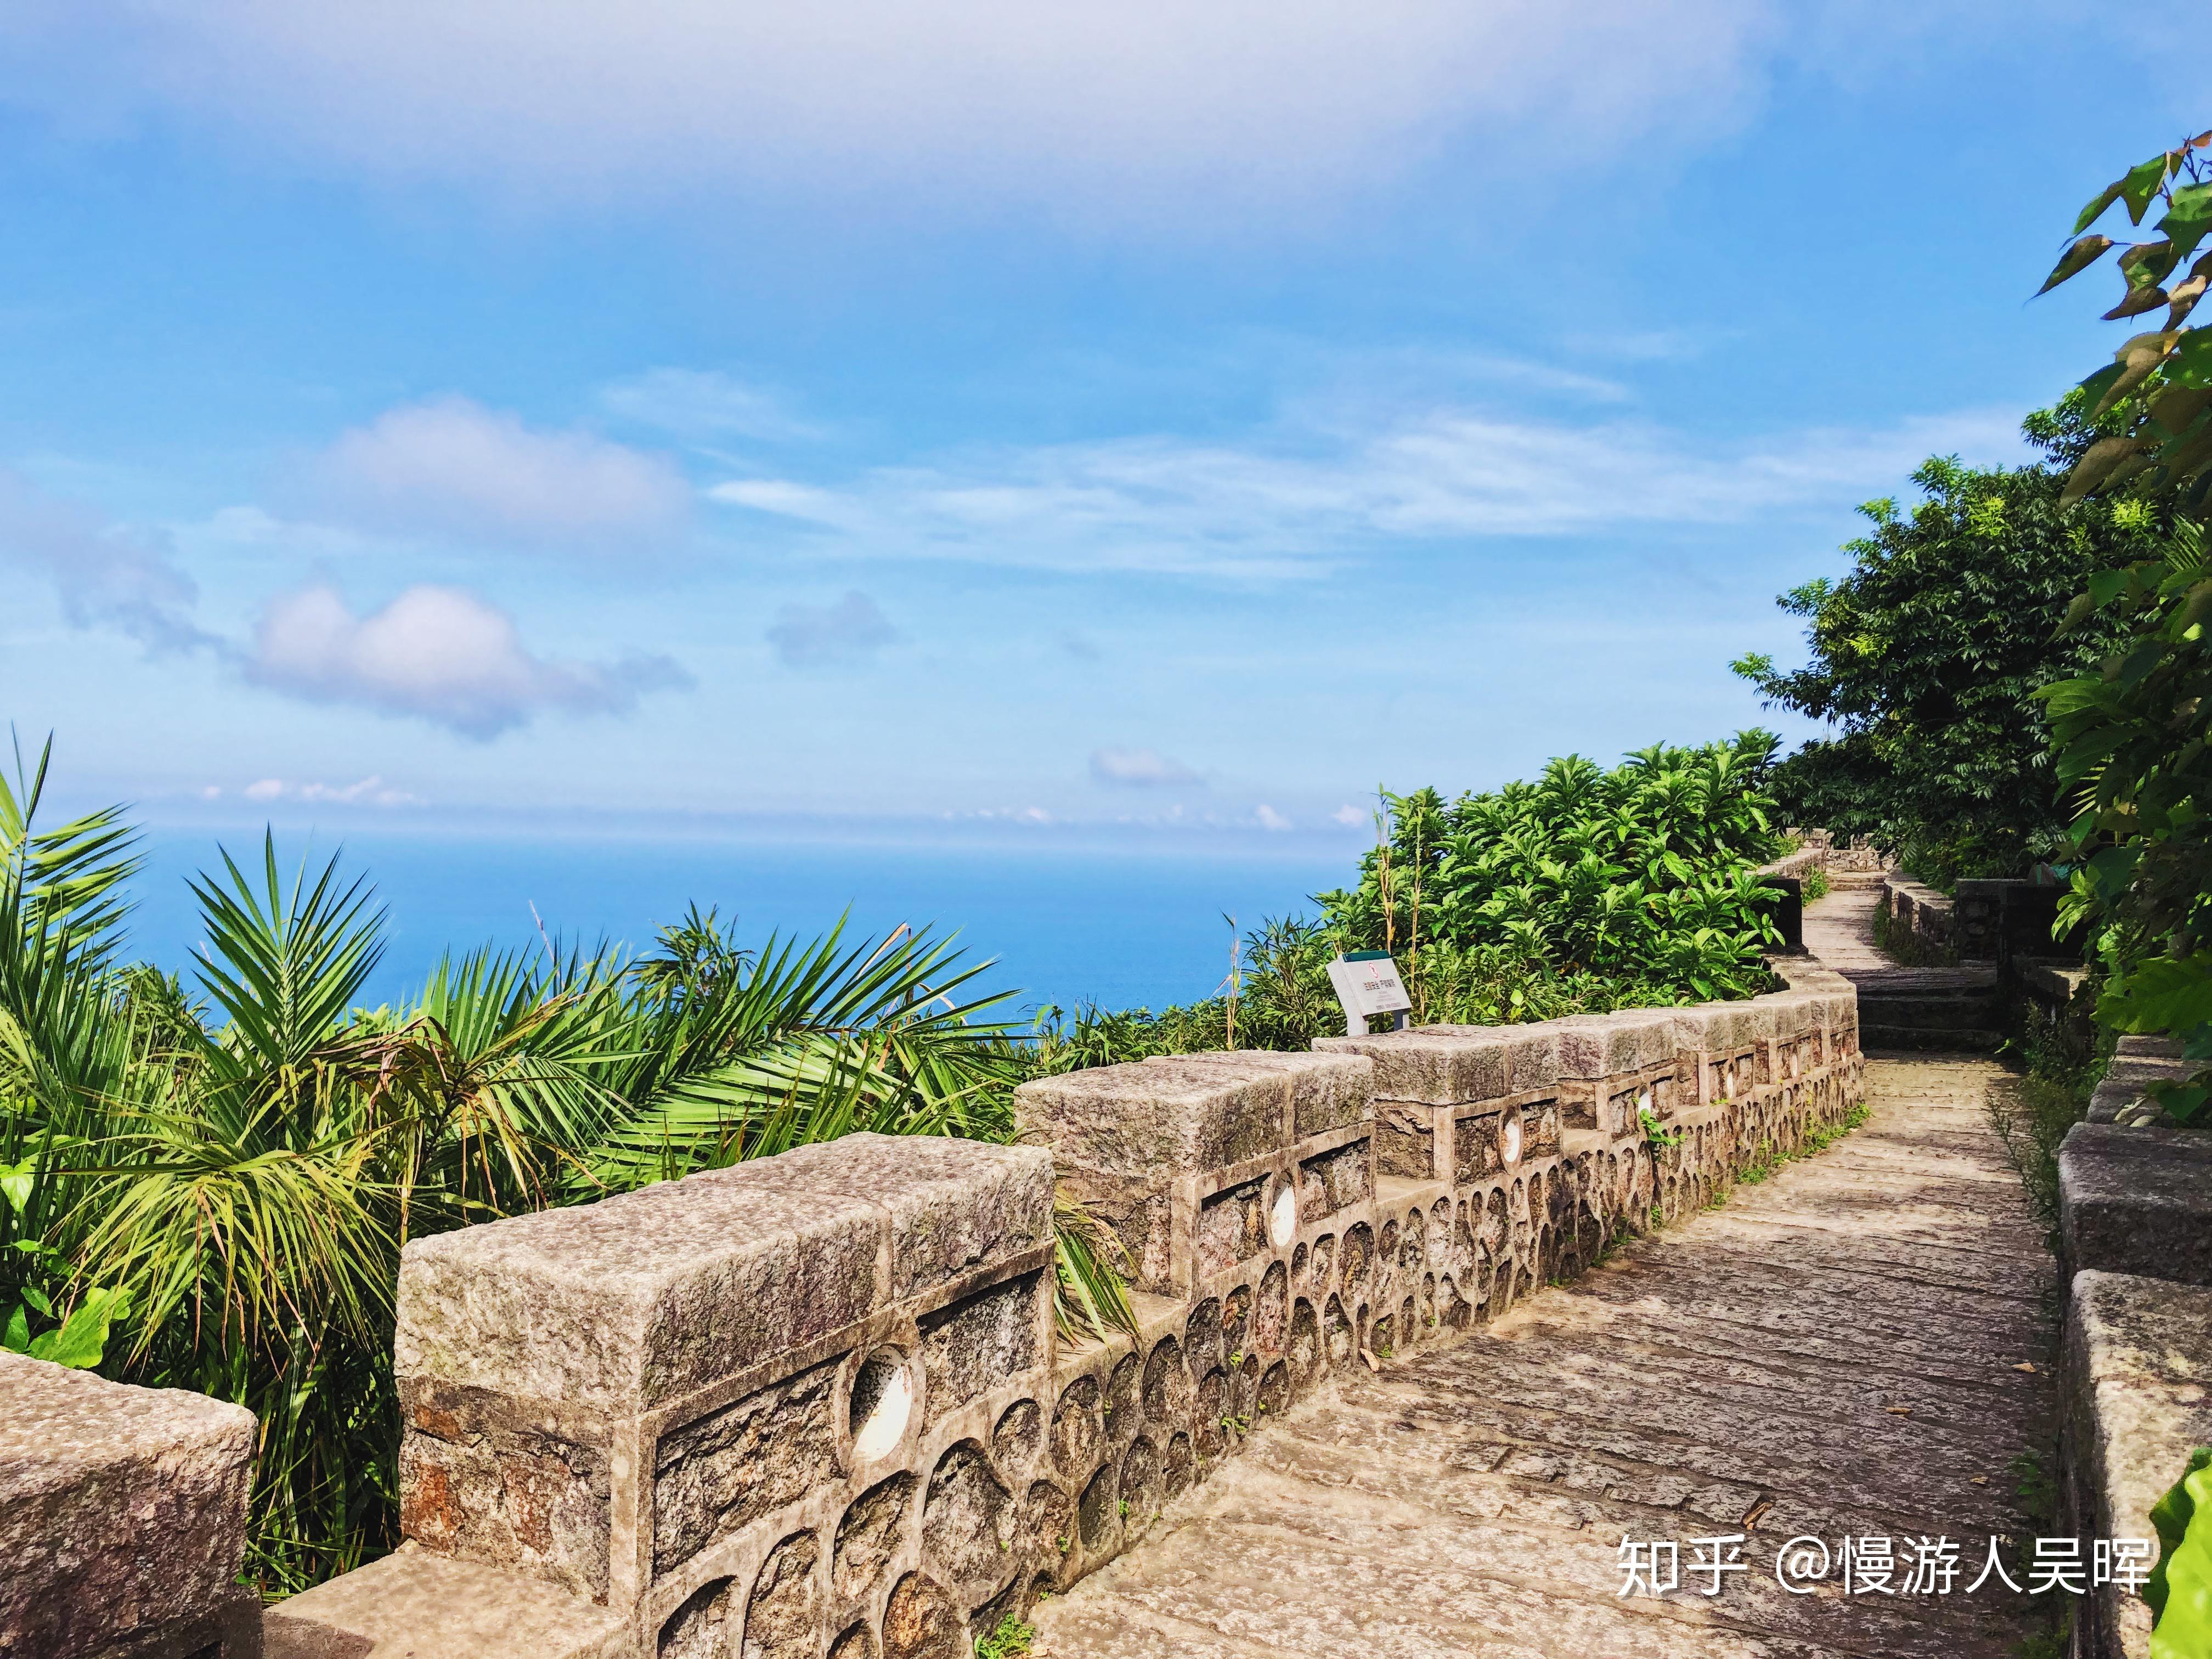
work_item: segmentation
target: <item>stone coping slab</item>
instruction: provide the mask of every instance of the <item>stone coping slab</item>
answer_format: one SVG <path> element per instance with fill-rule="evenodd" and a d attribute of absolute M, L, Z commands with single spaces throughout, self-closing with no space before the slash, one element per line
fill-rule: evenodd
<path fill-rule="evenodd" d="M 710 1172 L 579 1206 L 478 1225 L 408 1243 L 402 1257 L 394 1352 L 396 1376 L 483 1388 L 508 1397 L 586 1407 L 617 1420 L 634 1417 L 863 1319 L 886 1299 L 882 1266 L 885 1214 L 869 1200 L 778 1190 L 718 1178 Z"/>
<path fill-rule="evenodd" d="M 307 1590 L 270 1609 L 264 1620 L 264 1659 L 632 1659 L 635 1650 L 624 1620 L 540 1579 L 425 1552 L 410 1544 L 390 1556 Z"/>
<path fill-rule="evenodd" d="M 1292 1117 L 1291 1139 L 1299 1140 L 1358 1122 L 1366 1115 L 1374 1073 L 1371 1065 L 1344 1064 L 1339 1057 L 1325 1054 L 1264 1050 L 1232 1050 L 1148 1058 L 1143 1064 L 1212 1066 L 1226 1073 L 1249 1075 L 1254 1071 L 1285 1077 L 1291 1082 Z"/>
<path fill-rule="evenodd" d="M 1024 1128 L 1049 1145 L 1057 1160 L 1076 1170 L 1160 1181 L 1200 1173 L 1289 1146 L 1297 1139 L 1302 1111 L 1335 1121 L 1355 1099 L 1363 1115 L 1374 1068 L 1358 1056 L 1330 1053 L 1261 1055 L 1228 1052 L 1202 1056 L 1175 1056 L 1077 1072 L 1024 1083 L 1015 1093 L 1016 1114 Z"/>
<path fill-rule="evenodd" d="M 1051 1154 L 1042 1147 L 1006 1146 L 933 1136 L 896 1136 L 861 1132 L 696 1177 L 708 1182 L 871 1201 L 886 1212 L 890 1255 L 889 1295 L 895 1301 L 915 1297 L 988 1263 L 1009 1258 L 1051 1242 L 1054 1170 Z"/>
<path fill-rule="evenodd" d="M 2111 1123 L 2081 1122 L 2070 1128 L 2060 1149 L 2058 1164 L 2061 1248 L 2069 1267 L 2141 1274 L 2194 1285 L 2212 1285 L 2212 1133 Z"/>
<path fill-rule="evenodd" d="M 2091 1270 L 2074 1276 L 2065 1337 L 2063 1383 L 2074 1522 L 2082 1535 L 2143 1538 L 2156 1540 L 2148 1510 L 2181 1476 L 2192 1447 L 2212 1444 L 2212 1291 L 2148 1278 Z M 2107 1584 L 2093 1594 L 2087 1653 L 2098 1659 L 2147 1659 L 2153 1620 L 2149 1607 L 2126 1589 Z"/>
<path fill-rule="evenodd" d="M 2120 1038 L 2103 1080 L 2094 1092 L 2087 1116 L 2091 1122 L 2154 1123 L 2163 1118 L 2162 1109 L 2144 1098 L 2146 1085 L 2157 1081 L 2184 1081 L 2197 1069 L 2197 1064 L 2182 1059 L 2180 1040 L 2169 1036 L 2130 1035 Z"/>
<path fill-rule="evenodd" d="M 1513 1091 L 1514 1047 L 1504 1032 L 1480 1028 L 1421 1027 L 1402 1031 L 1318 1038 L 1313 1046 L 1319 1052 L 1364 1057 L 1372 1063 L 1376 1099 L 1448 1105 L 1500 1097 Z"/>
<path fill-rule="evenodd" d="M 0 1655 L 23 1659 L 82 1653 L 216 1615 L 230 1603 L 243 1558 L 248 1480 L 256 1436 L 255 1417 L 246 1408 L 186 1391 L 132 1387 L 27 1357 L 0 1352 Z"/>

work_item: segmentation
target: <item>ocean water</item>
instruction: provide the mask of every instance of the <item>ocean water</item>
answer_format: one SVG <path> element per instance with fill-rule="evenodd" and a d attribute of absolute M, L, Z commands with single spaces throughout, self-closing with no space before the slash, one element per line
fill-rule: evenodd
<path fill-rule="evenodd" d="M 1012 994 L 1006 1012 L 1024 1012 L 1042 1003 L 1158 1006 L 1211 995 L 1228 972 L 1231 932 L 1224 912 L 1247 931 L 1267 916 L 1309 912 L 1308 895 L 1351 881 L 1353 860 L 1213 857 L 626 839 L 441 837 L 410 834 L 320 838 L 311 855 L 316 866 L 340 849 L 343 872 L 368 876 L 386 915 L 385 957 L 366 994 L 370 1003 L 408 996 L 442 953 L 490 942 L 517 949 L 538 945 L 536 915 L 556 939 L 647 944 L 695 901 L 738 923 L 741 942 L 757 945 L 771 933 L 816 937 L 850 909 L 849 932 L 879 936 L 903 923 L 954 933 L 968 960 L 994 959 L 976 986 Z M 131 954 L 173 970 L 189 967 L 203 934 L 186 878 L 220 866 L 216 834 L 170 830 L 149 834 L 145 868 L 132 887 Z M 219 840 L 258 878 L 260 836 L 232 831 Z M 304 837 L 279 837 L 279 859 L 288 881 L 303 851 Z"/>

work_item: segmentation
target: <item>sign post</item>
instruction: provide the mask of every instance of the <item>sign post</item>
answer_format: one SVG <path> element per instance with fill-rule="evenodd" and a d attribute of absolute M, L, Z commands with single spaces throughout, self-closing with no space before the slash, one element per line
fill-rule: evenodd
<path fill-rule="evenodd" d="M 1408 1026 L 1411 1001 L 1391 955 L 1383 951 L 1360 951 L 1341 956 L 1327 965 L 1329 976 L 1346 1018 L 1347 1036 L 1368 1035 L 1370 1017 L 1391 1016 L 1391 1030 L 1404 1030 Z"/>

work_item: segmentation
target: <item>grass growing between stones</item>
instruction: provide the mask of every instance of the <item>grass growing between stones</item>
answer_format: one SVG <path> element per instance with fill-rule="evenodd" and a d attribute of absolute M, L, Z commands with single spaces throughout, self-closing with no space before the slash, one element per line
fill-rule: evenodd
<path fill-rule="evenodd" d="M 1874 909 L 1871 924 L 1872 938 L 1876 947 L 1900 966 L 1923 968 L 1954 966 L 1948 952 L 1923 939 L 1910 929 L 1898 927 L 1886 898 Z"/>
<path fill-rule="evenodd" d="M 1036 1634 L 1035 1628 L 1010 1613 L 991 1632 L 976 1638 L 974 1648 L 975 1659 L 1015 1659 L 1031 1653 Z"/>
<path fill-rule="evenodd" d="M 1789 1163 L 1815 1156 L 1870 1120 L 1872 1109 L 1863 1102 L 1854 1106 L 1840 1121 L 1810 1130 L 1800 1147 L 1790 1150 L 1777 1149 L 1771 1143 L 1762 1143 L 1755 1158 L 1720 1188 L 1706 1208 L 1715 1210 L 1724 1205 L 1738 1186 L 1762 1184 Z"/>
<path fill-rule="evenodd" d="M 2058 1150 L 2068 1131 L 2085 1116 L 2089 1094 L 2088 1086 L 2031 1073 L 1998 1084 L 1990 1091 L 1990 1115 L 2008 1163 L 2021 1180 L 2031 1211 L 2039 1225 L 2054 1234 L 2058 1223 Z"/>

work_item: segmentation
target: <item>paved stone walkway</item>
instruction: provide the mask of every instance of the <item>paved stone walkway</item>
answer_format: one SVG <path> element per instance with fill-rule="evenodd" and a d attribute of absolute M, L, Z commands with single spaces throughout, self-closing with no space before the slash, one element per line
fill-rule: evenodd
<path fill-rule="evenodd" d="M 2010 1460 L 2041 1446 L 2052 1405 L 2044 1302 L 2053 1269 L 1986 1119 L 1987 1094 L 2006 1074 L 1981 1059 L 1921 1054 L 1871 1060 L 1869 1123 L 1821 1155 L 1795 1163 L 1686 1224 L 1636 1244 L 1570 1287 L 1547 1290 L 1455 1345 L 1337 1382 L 1254 1437 L 1240 1457 L 1181 1502 L 1146 1543 L 1037 1612 L 1039 1652 L 1061 1659 L 1182 1656 L 1477 1656 L 1479 1659 L 2008 1659 L 2036 1620 L 2014 1597 L 1963 1592 L 1981 1570 L 1990 1534 L 2021 1530 Z M 1950 1595 L 1845 1596 L 1832 1580 L 1801 1596 L 1777 1586 L 1775 1551 L 1796 1534 L 1949 1538 L 1965 1568 Z M 1750 1568 L 1710 1599 L 1690 1586 L 1662 1598 L 1620 1599 L 1620 1540 L 1678 1540 L 1686 1570 L 1697 1537 L 1739 1533 Z"/>
<path fill-rule="evenodd" d="M 1839 876 L 1827 897 L 1808 908 L 1802 926 L 1805 948 L 1852 981 L 1860 993 L 1862 1035 L 1871 1049 L 1889 1042 L 1899 1047 L 1994 1049 L 1999 1035 L 1998 979 L 1994 965 L 1934 968 L 1902 966 L 1875 945 L 1872 922 L 1881 882 L 1877 875 L 1853 873 Z"/>

